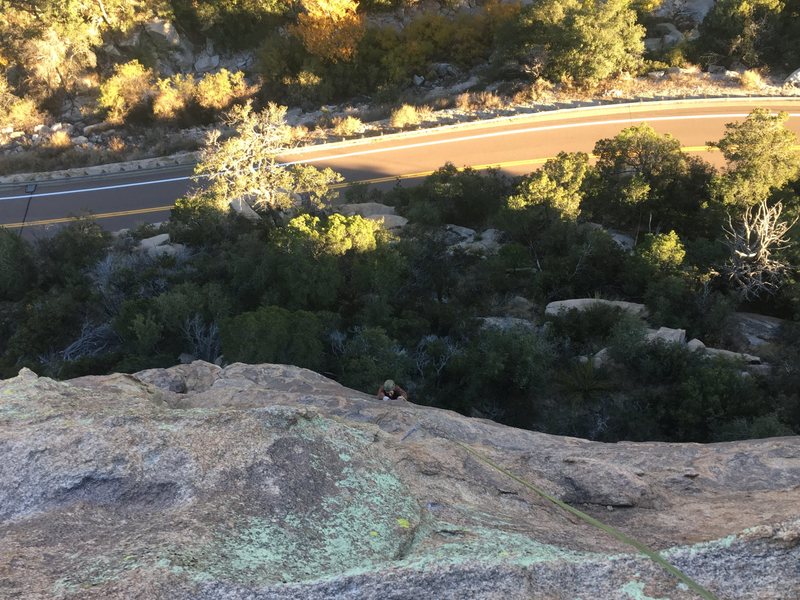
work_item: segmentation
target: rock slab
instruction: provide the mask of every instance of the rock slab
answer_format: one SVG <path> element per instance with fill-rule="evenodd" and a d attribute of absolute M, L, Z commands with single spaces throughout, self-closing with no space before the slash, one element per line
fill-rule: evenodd
<path fill-rule="evenodd" d="M 602 444 L 520 430 L 402 401 L 380 402 L 310 371 L 283 365 L 233 365 L 223 368 L 200 361 L 167 369 L 56 382 L 23 369 L 17 377 L 0 383 L 0 594 L 4 598 L 234 600 L 404 598 L 568 599 L 695 598 L 691 592 L 643 556 L 574 519 L 463 450 L 462 443 L 567 502 L 649 544 L 722 599 L 796 598 L 800 593 L 800 438 L 783 438 L 710 445 L 649 443 Z"/>

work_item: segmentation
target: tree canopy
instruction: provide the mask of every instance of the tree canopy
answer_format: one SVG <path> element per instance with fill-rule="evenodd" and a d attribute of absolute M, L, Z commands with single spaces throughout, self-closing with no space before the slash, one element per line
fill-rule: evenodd
<path fill-rule="evenodd" d="M 533 4 L 521 14 L 522 41 L 541 57 L 543 75 L 556 81 L 561 80 L 571 81 L 578 85 L 593 86 L 613 75 L 624 71 L 635 70 L 640 63 L 644 48 L 643 42 L 645 30 L 637 21 L 636 13 L 630 0 L 545 0 Z"/>
<path fill-rule="evenodd" d="M 320 170 L 306 164 L 284 165 L 278 160 L 279 154 L 288 149 L 292 139 L 292 129 L 285 121 L 286 107 L 270 104 L 260 112 L 253 111 L 251 103 L 232 108 L 227 117 L 227 124 L 236 131 L 236 135 L 224 140 L 217 135 L 211 138 L 203 152 L 195 171 L 196 175 L 207 178 L 210 192 L 220 207 L 227 207 L 232 200 L 246 200 L 256 208 L 269 211 L 285 210 L 304 202 L 307 206 L 318 207 L 335 196 L 335 191 L 331 189 L 331 184 L 341 181 L 341 176 L 328 168 Z"/>

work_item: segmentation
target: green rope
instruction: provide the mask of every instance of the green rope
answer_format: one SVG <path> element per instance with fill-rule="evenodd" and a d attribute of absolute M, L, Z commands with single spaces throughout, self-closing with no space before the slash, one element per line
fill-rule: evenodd
<path fill-rule="evenodd" d="M 455 443 L 484 463 L 536 493 L 543 498 L 587 523 L 607 533 L 622 542 L 635 548 L 655 562 L 686 585 L 700 596 L 706 600 L 718 600 L 712 593 L 664 559 L 661 555 L 644 544 L 630 537 L 621 531 L 600 521 L 564 502 L 550 495 L 545 491 L 515 475 L 461 442 L 455 441 Z"/>

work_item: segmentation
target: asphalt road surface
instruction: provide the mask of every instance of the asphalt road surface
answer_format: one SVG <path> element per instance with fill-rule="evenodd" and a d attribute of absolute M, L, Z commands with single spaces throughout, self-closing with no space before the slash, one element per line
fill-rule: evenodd
<path fill-rule="evenodd" d="M 705 145 L 722 137 L 725 123 L 742 120 L 754 108 L 759 106 L 791 114 L 786 125 L 800 136 L 800 99 L 745 99 L 740 98 L 622 105 L 542 113 L 519 118 L 476 123 L 329 145 L 302 148 L 283 155 L 280 160 L 309 162 L 320 167 L 331 167 L 344 175 L 346 182 L 364 181 L 376 185 L 392 185 L 399 179 L 413 183 L 445 163 L 480 168 L 496 166 L 511 174 L 530 172 L 560 151 L 592 151 L 596 140 L 614 136 L 621 130 L 636 123 L 647 122 L 661 133 L 669 133 L 679 139 L 685 151 L 701 154 L 719 167 L 724 163 L 719 152 L 709 152 Z M 0 225 L 19 230 L 24 224 L 25 235 L 42 235 L 78 215 L 93 214 L 106 229 L 114 230 L 167 219 L 171 205 L 192 186 L 190 166 L 130 173 L 38 183 L 33 191 L 24 184 L 0 185 Z"/>

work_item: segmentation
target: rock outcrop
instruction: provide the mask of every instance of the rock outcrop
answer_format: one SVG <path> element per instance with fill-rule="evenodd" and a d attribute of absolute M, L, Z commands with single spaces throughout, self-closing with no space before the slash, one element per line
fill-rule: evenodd
<path fill-rule="evenodd" d="M 241 599 L 414 598 L 565 599 L 696 598 L 691 591 L 645 557 L 570 516 L 464 450 L 462 443 L 534 484 L 661 551 L 666 558 L 721 598 L 797 598 L 800 588 L 800 437 L 718 444 L 596 443 L 515 429 L 401 401 L 382 403 L 309 371 L 288 366 L 235 364 L 224 368 L 197 362 L 168 369 L 57 382 L 26 371 L 0 385 L 0 595 L 4 598 L 157 599 Z"/>

